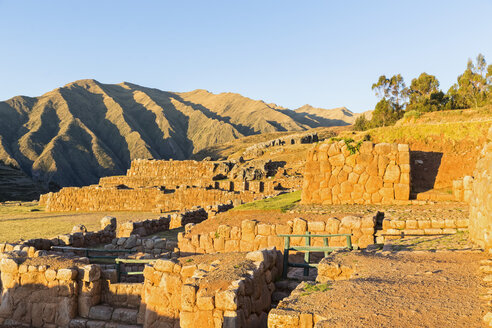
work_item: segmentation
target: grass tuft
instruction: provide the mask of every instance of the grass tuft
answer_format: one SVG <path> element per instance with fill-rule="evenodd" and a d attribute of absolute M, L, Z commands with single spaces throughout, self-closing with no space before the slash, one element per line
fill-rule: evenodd
<path fill-rule="evenodd" d="M 315 292 L 325 292 L 331 289 L 332 289 L 331 284 L 327 283 L 315 284 L 309 284 L 309 283 L 304 286 L 303 291 L 300 296 L 304 296 L 309 295 Z"/>

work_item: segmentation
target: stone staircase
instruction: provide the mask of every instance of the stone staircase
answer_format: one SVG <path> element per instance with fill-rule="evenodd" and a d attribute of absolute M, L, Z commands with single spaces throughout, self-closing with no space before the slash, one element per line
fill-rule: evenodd
<path fill-rule="evenodd" d="M 100 305 L 92 306 L 89 311 L 87 318 L 77 317 L 79 318 L 72 319 L 69 325 L 70 328 L 140 328 L 144 326 L 140 322 L 138 309 L 135 309 L 116 307 L 106 304 L 102 304 Z"/>

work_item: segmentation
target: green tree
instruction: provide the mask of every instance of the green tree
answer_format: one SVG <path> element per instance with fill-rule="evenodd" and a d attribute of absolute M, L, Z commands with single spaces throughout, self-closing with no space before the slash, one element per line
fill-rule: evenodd
<path fill-rule="evenodd" d="M 410 86 L 407 91 L 409 102 L 406 108 L 407 111 L 415 110 L 422 112 L 441 110 L 446 103 L 447 99 L 442 91 L 439 90 L 439 82 L 435 76 L 423 72 L 418 78 L 413 79 Z"/>
<path fill-rule="evenodd" d="M 487 102 L 488 97 L 490 101 L 492 78 L 492 65 L 487 66 L 484 56 L 480 53 L 476 59 L 476 64 L 470 59 L 468 60 L 467 67 L 463 74 L 459 75 L 455 84 L 449 89 L 448 94 L 451 100 L 450 108 L 469 108 L 474 107 L 476 108 L 483 105 Z"/>
<path fill-rule="evenodd" d="M 353 129 L 356 131 L 364 131 L 368 129 L 370 121 L 366 119 L 365 114 L 363 114 L 357 118 L 354 124 Z"/>
<path fill-rule="evenodd" d="M 380 76 L 377 82 L 372 85 L 372 90 L 375 90 L 376 96 L 382 99 L 388 100 L 392 105 L 395 110 L 403 110 L 407 96 L 406 88 L 403 77 L 399 74 L 398 74 L 388 78 L 384 75 Z"/>
<path fill-rule="evenodd" d="M 398 119 L 402 117 L 404 108 L 406 104 L 407 94 L 407 90 L 403 78 L 400 74 L 398 74 L 388 78 L 384 75 L 380 76 L 377 82 L 372 85 L 372 89 L 380 99 L 376 106 L 371 120 L 368 125 L 370 127 L 375 127 L 391 125 L 395 123 Z"/>
<path fill-rule="evenodd" d="M 375 109 L 372 114 L 372 118 L 369 124 L 370 127 L 377 127 L 393 125 L 396 121 L 402 117 L 403 111 L 395 109 L 395 104 L 384 98 L 383 97 L 376 105 Z"/>

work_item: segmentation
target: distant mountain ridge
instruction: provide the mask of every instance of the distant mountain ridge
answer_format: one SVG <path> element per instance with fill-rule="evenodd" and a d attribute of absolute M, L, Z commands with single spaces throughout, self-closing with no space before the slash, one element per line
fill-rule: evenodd
<path fill-rule="evenodd" d="M 132 159 L 141 158 L 170 159 L 185 159 L 205 148 L 246 136 L 279 131 L 301 131 L 324 126 L 347 125 L 353 123 L 355 114 L 344 107 L 328 110 L 304 106 L 295 111 L 232 93 L 213 94 L 205 90 L 178 93 L 143 87 L 132 83 L 105 84 L 90 79 L 76 81 L 37 97 L 18 96 L 0 103 L 0 160 L 9 165 L 17 167 L 34 179 L 47 185 L 52 182 L 60 186 L 95 184 L 101 176 L 124 174 Z"/>

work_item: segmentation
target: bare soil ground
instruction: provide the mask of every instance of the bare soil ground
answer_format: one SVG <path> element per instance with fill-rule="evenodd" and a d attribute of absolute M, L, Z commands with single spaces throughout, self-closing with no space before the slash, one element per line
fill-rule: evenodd
<path fill-rule="evenodd" d="M 353 253 L 346 255 L 357 265 L 357 275 L 350 280 L 336 281 L 329 285 L 327 291 L 316 291 L 324 288 L 307 288 L 300 290 L 279 305 L 283 308 L 291 308 L 317 314 L 328 319 L 328 327 L 363 327 L 367 328 L 378 327 L 483 327 L 482 318 L 485 313 L 480 304 L 479 296 L 483 289 L 478 273 L 480 260 L 487 258 L 482 252 L 461 251 L 457 252 L 448 251 L 436 252 L 423 251 L 405 252 L 378 252 Z"/>

